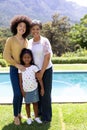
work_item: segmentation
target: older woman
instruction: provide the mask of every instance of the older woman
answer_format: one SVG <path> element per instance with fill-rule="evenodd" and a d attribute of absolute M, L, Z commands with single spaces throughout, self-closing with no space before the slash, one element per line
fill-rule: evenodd
<path fill-rule="evenodd" d="M 25 70 L 24 66 L 20 65 L 20 61 L 19 59 L 20 53 L 23 48 L 27 48 L 28 42 L 29 41 L 25 38 L 30 34 L 30 28 L 31 20 L 26 16 L 19 15 L 17 16 L 16 16 L 12 19 L 10 28 L 13 35 L 13 36 L 8 38 L 6 42 L 3 54 L 4 59 L 10 64 L 10 77 L 12 85 L 13 91 L 13 95 L 14 95 L 13 99 L 13 103 L 14 119 L 14 124 L 16 125 L 20 125 L 21 110 L 22 102 L 22 98 L 23 100 L 21 93 L 19 84 L 18 69 L 23 70 Z"/>
<path fill-rule="evenodd" d="M 40 34 L 41 28 L 42 30 L 42 25 L 40 21 L 36 20 L 33 20 L 31 26 L 31 33 L 33 36 L 33 38 L 29 40 L 28 48 L 30 48 L 32 50 L 34 58 L 35 63 L 39 68 L 41 70 L 38 74 L 37 77 L 38 79 L 42 79 L 43 81 L 45 93 L 44 96 L 40 96 L 39 107 L 39 114 L 41 114 L 42 120 L 42 121 L 46 123 L 51 121 L 52 117 L 52 113 L 51 98 L 52 81 L 52 64 L 51 59 L 52 51 L 50 43 L 48 39 L 44 37 L 43 38 Z"/>

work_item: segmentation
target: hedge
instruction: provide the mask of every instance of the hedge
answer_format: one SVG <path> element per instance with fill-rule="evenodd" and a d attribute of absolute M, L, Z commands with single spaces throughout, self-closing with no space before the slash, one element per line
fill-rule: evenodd
<path fill-rule="evenodd" d="M 82 63 L 84 63 L 82 64 L 87 63 L 87 57 L 53 57 L 52 60 L 53 64 L 71 64 Z"/>
<path fill-rule="evenodd" d="M 7 67 L 8 66 L 7 62 L 3 59 L 0 59 L 0 66 L 3 67 Z"/>
<path fill-rule="evenodd" d="M 82 64 L 87 63 L 87 57 L 52 57 L 52 63 L 55 64 L 71 64 L 82 63 L 84 63 Z M 0 66 L 3 67 L 7 67 L 8 66 L 7 62 L 3 59 L 0 59 Z"/>

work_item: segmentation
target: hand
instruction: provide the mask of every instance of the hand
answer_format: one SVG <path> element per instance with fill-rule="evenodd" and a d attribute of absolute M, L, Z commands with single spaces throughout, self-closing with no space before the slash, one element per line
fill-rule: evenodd
<path fill-rule="evenodd" d="M 23 71 L 27 70 L 26 69 L 23 65 L 19 64 L 16 65 L 16 66 L 19 70 Z"/>
<path fill-rule="evenodd" d="M 41 71 L 39 71 L 36 75 L 37 79 L 40 80 L 41 80 L 43 76 L 43 72 Z"/>
<path fill-rule="evenodd" d="M 41 96 L 43 96 L 45 92 L 44 93 L 44 88 L 41 88 L 41 93 L 40 91 Z"/>
<path fill-rule="evenodd" d="M 24 96 L 25 98 L 25 94 L 24 90 L 21 90 L 23 98 Z"/>

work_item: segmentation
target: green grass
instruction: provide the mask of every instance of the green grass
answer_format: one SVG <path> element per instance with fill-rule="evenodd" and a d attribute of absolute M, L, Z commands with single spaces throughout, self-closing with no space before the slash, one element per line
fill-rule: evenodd
<path fill-rule="evenodd" d="M 65 70 L 87 70 L 87 64 L 54 64 L 53 67 L 54 72 L 56 69 L 56 71 Z M 9 71 L 9 67 L 0 67 L 0 71 L 2 72 Z"/>
<path fill-rule="evenodd" d="M 20 126 L 16 126 L 13 124 L 12 105 L 0 105 L 0 116 L 1 114 L 0 119 L 0 130 L 56 130 L 60 129 L 58 130 L 62 129 L 60 128 L 60 124 L 58 114 L 59 116 L 58 112 L 59 114 L 58 104 L 54 104 L 53 106 L 52 104 L 53 110 L 52 114 L 53 112 L 53 119 L 51 123 L 49 124 L 50 123 L 46 124 L 38 124 L 35 122 L 33 122 L 33 124 L 29 126 L 29 124 L 28 126 L 25 119 L 23 119 L 21 124 Z M 25 108 L 23 104 L 22 111 L 23 115 L 25 115 Z"/>
<path fill-rule="evenodd" d="M 87 64 L 54 64 L 53 67 L 54 70 L 87 70 Z"/>
<path fill-rule="evenodd" d="M 9 71 L 9 67 L 0 67 L 0 71 L 3 72 Z"/>
<path fill-rule="evenodd" d="M 87 130 L 87 103 L 79 104 L 74 104 L 70 103 L 72 104 L 52 104 L 52 108 L 53 118 L 51 123 L 49 124 L 37 124 L 35 121 L 31 126 L 27 125 L 26 120 L 23 119 L 21 124 L 20 126 L 16 126 L 13 124 L 12 105 L 0 105 L 0 130 Z M 23 104 L 22 112 L 25 116 L 25 108 Z"/>
<path fill-rule="evenodd" d="M 65 124 L 65 129 L 68 130 L 87 130 L 87 104 L 62 104 L 61 107 L 63 115 L 63 120 Z"/>

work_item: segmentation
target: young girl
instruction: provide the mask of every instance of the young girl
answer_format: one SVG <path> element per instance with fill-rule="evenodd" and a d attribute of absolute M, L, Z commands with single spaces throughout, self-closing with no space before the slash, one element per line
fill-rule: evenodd
<path fill-rule="evenodd" d="M 26 70 L 24 71 L 20 71 L 19 69 L 19 79 L 21 91 L 23 96 L 25 100 L 26 106 L 26 111 L 28 119 L 27 120 L 27 124 L 31 125 L 29 124 L 31 124 L 33 120 L 31 119 L 30 112 L 30 103 L 33 103 L 33 106 L 35 118 L 34 120 L 38 123 L 42 123 L 42 122 L 38 116 L 38 100 L 39 102 L 38 90 L 37 85 L 36 74 L 39 70 L 37 66 L 35 65 L 34 64 L 33 56 L 31 50 L 24 48 L 21 53 L 20 56 L 20 60 L 21 64 L 25 66 L 26 68 Z M 41 96 L 45 95 L 44 94 L 44 89 L 42 80 L 39 80 L 39 81 L 41 88 Z"/>

